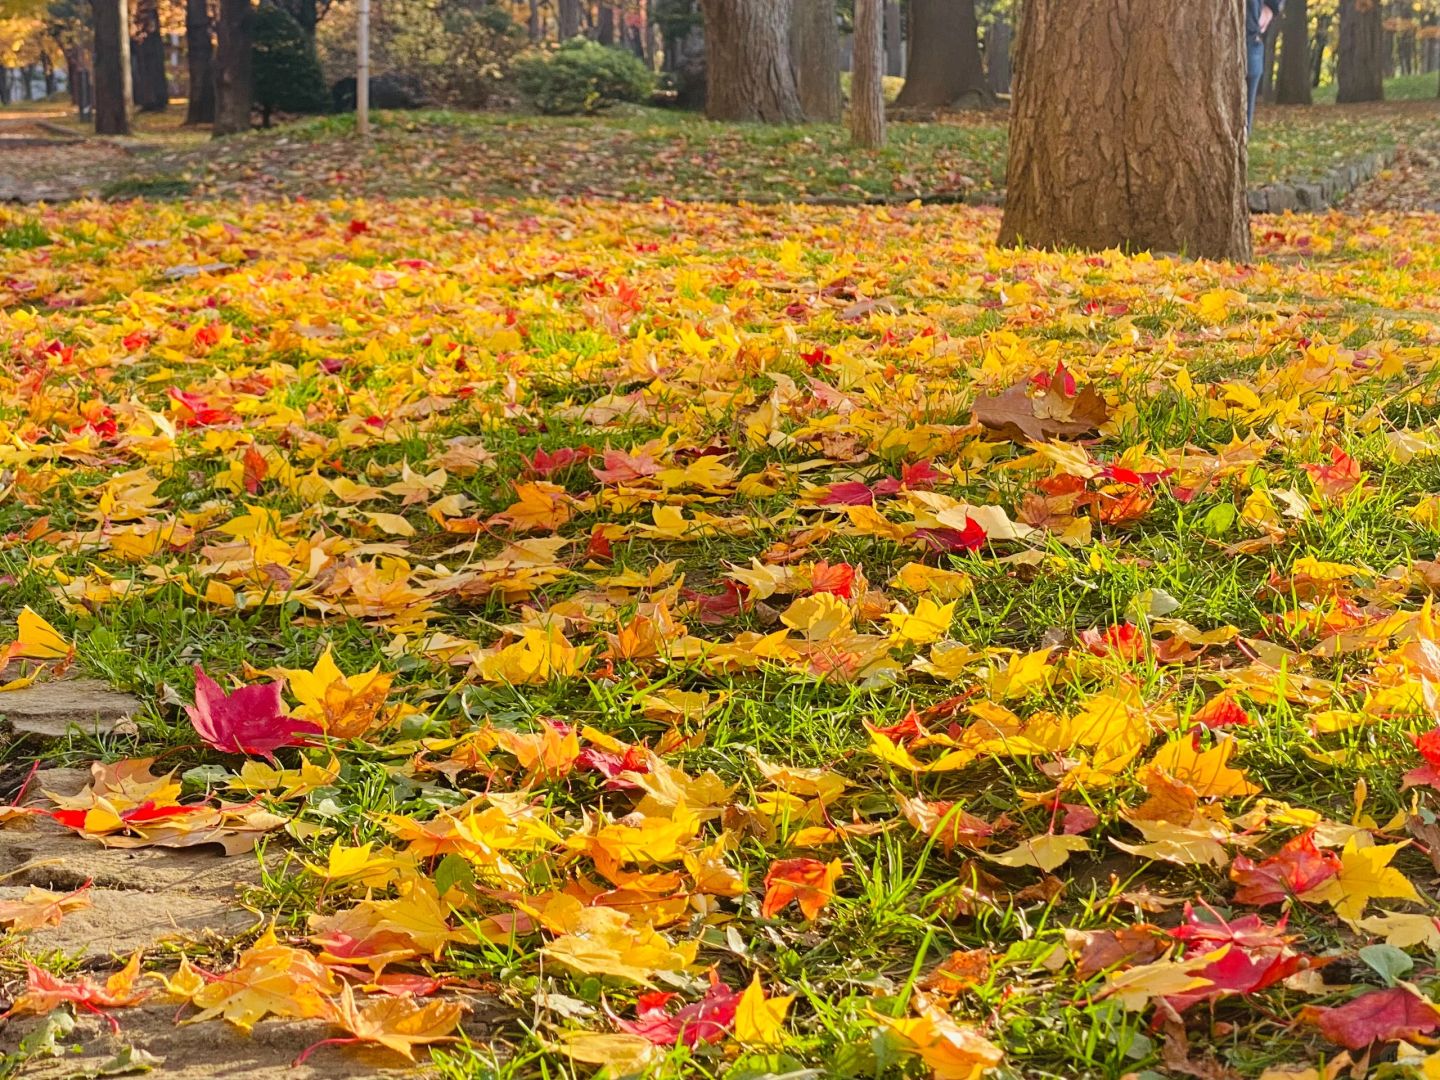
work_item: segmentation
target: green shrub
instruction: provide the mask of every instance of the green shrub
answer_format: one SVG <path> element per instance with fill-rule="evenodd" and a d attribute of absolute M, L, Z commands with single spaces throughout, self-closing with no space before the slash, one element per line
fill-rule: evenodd
<path fill-rule="evenodd" d="M 263 122 L 268 128 L 272 112 L 307 113 L 323 113 L 329 109 L 329 96 L 313 42 L 289 13 L 271 3 L 262 3 L 255 12 L 253 24 L 253 100 L 262 112 Z"/>
<path fill-rule="evenodd" d="M 524 57 L 514 65 L 516 86 L 522 96 L 541 112 L 554 115 L 592 114 L 621 102 L 641 102 L 647 100 L 653 89 L 653 75 L 643 62 L 628 51 L 606 47 L 584 39 L 574 39 L 553 51 Z"/>

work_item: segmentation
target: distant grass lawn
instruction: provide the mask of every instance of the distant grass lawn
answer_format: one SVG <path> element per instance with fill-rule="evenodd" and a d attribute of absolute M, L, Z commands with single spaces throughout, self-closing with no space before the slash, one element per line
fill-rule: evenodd
<path fill-rule="evenodd" d="M 202 129 L 182 128 L 183 103 L 163 115 L 137 117 L 135 144 L 149 149 L 136 158 L 132 176 L 110 177 L 109 190 L 122 195 L 140 184 L 150 193 L 157 177 L 170 189 L 227 196 L 576 196 L 773 201 L 903 201 L 918 197 L 947 201 L 977 201 L 1004 187 L 1008 136 L 1005 110 L 957 113 L 932 122 L 893 122 L 883 150 L 855 151 L 843 125 L 764 126 L 715 123 L 689 113 L 631 106 L 596 117 L 548 117 L 516 112 L 469 113 L 433 110 L 377 114 L 376 137 L 364 146 L 355 141 L 351 116 L 331 116 L 297 121 L 248 138 L 211 143 Z M 1250 183 L 1321 176 L 1337 165 L 1407 142 L 1431 142 L 1440 136 L 1440 107 L 1425 107 L 1437 76 L 1394 80 L 1388 105 L 1261 109 L 1250 146 Z"/>

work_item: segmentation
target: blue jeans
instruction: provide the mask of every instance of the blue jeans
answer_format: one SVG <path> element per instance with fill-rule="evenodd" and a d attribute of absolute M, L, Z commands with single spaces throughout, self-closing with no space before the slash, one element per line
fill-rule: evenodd
<path fill-rule="evenodd" d="M 1247 132 L 1253 125 L 1254 114 L 1264 63 L 1264 42 L 1262 38 L 1247 39 L 1246 64 L 1247 88 Z"/>

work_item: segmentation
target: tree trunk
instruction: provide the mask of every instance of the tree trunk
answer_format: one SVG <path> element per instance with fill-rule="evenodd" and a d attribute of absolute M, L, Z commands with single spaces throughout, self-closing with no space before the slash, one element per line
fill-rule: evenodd
<path fill-rule="evenodd" d="M 883 29 L 885 57 L 885 74 L 896 77 L 904 77 L 906 70 L 906 59 L 902 12 L 899 0 L 885 0 L 883 7 Z"/>
<path fill-rule="evenodd" d="M 128 15 L 125 0 L 92 0 L 94 43 L 94 113 L 96 134 L 129 135 L 129 115 L 128 74 L 130 65 L 129 54 Z"/>
<path fill-rule="evenodd" d="M 842 109 L 839 73 L 840 52 L 835 0 L 793 0 L 789 39 L 790 54 L 794 69 L 800 104 L 806 120 L 819 123 L 839 122 Z"/>
<path fill-rule="evenodd" d="M 954 105 L 985 105 L 993 102 L 981 58 L 974 0 L 911 0 L 909 34 L 910 45 L 905 83 L 896 101 L 898 107 L 942 107 Z"/>
<path fill-rule="evenodd" d="M 186 42 L 188 77 L 188 98 L 185 125 L 196 125 L 212 123 L 215 116 L 215 104 L 212 36 L 207 0 L 186 0 Z"/>
<path fill-rule="evenodd" d="M 597 36 L 598 43 L 605 46 L 613 46 L 616 42 L 616 20 L 614 7 L 607 3 L 602 3 L 600 7 Z"/>
<path fill-rule="evenodd" d="M 1262 77 L 1259 92 L 1260 99 L 1266 103 L 1275 103 L 1275 70 L 1281 27 L 1279 20 L 1272 20 L 1263 37 Z"/>
<path fill-rule="evenodd" d="M 1246 200 L 1246 114 L 1242 7 L 1231 0 L 1168 0 L 1163 4 L 1108 0 L 1027 0 L 1022 7 L 1010 124 L 1006 203 L 1000 234 L 1000 244 L 1176 252 L 1198 257 L 1249 260 L 1251 249 Z"/>
<path fill-rule="evenodd" d="M 702 0 L 707 78 L 706 114 L 710 119 L 794 123 L 803 119 L 788 47 L 791 0 Z"/>
<path fill-rule="evenodd" d="M 851 142 L 858 147 L 873 148 L 883 146 L 885 141 L 885 116 L 883 94 L 884 53 L 881 0 L 854 0 L 854 55 L 850 112 Z"/>
<path fill-rule="evenodd" d="M 993 94 L 1009 94 L 1012 75 L 1011 64 L 1012 31 L 1008 21 L 1000 20 L 990 26 L 985 39 L 985 62 L 988 86 Z"/>
<path fill-rule="evenodd" d="M 529 0 L 528 23 L 528 32 L 529 40 L 533 43 L 538 42 L 542 36 L 542 27 L 539 0 Z"/>
<path fill-rule="evenodd" d="M 216 137 L 244 132 L 251 128 L 252 89 L 253 10 L 249 0 L 220 0 L 216 44 L 213 60 L 215 95 L 215 116 L 211 131 Z"/>
<path fill-rule="evenodd" d="M 1309 27 L 1307 0 L 1288 0 L 1283 23 L 1283 36 L 1275 99 L 1277 104 L 1290 105 L 1308 105 L 1312 103 L 1310 76 Z"/>
<path fill-rule="evenodd" d="M 1383 45 L 1384 37 L 1382 12 L 1379 0 L 1340 0 L 1340 28 L 1337 61 L 1337 103 L 1383 101 Z"/>
<path fill-rule="evenodd" d="M 559 0 L 558 13 L 559 36 L 561 41 L 567 41 L 579 34 L 581 17 L 580 6 L 580 0 Z"/>
<path fill-rule="evenodd" d="M 43 49 L 40 53 L 40 61 L 47 99 L 56 93 L 56 75 L 52 57 L 47 49 Z"/>
<path fill-rule="evenodd" d="M 165 48 L 161 27 L 158 0 L 137 0 L 135 11 L 136 19 L 133 42 L 135 79 L 135 104 L 143 112 L 164 112 L 169 103 L 168 81 L 166 75 Z"/>

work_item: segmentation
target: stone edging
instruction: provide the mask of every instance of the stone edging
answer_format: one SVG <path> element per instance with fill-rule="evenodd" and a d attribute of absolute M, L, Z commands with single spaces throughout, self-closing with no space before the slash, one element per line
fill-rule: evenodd
<path fill-rule="evenodd" d="M 1392 148 L 1367 155 L 1350 164 L 1338 166 L 1318 179 L 1307 181 L 1284 181 L 1265 185 L 1247 190 L 1247 201 L 1251 213 L 1277 213 L 1287 211 L 1313 212 L 1324 210 L 1336 204 L 1362 183 L 1371 179 L 1396 159 L 1397 151 Z"/>

